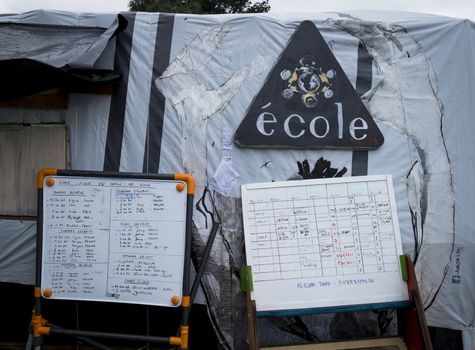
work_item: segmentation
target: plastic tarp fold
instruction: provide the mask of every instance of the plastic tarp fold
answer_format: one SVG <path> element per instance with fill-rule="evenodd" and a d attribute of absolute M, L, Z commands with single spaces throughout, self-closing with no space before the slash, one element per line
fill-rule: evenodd
<path fill-rule="evenodd" d="M 79 87 L 94 83 L 108 82 L 118 78 L 113 71 L 97 67 L 97 63 L 112 37 L 127 25 L 123 17 L 119 14 L 108 28 L 30 23 L 23 21 L 17 22 L 4 22 L 5 18 L 0 18 L 0 73 L 3 78 L 0 87 L 0 95 L 2 100 L 20 97 L 58 87 Z"/>

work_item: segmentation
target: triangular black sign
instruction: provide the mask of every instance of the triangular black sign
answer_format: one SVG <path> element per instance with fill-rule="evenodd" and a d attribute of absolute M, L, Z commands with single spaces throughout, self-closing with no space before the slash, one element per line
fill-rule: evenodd
<path fill-rule="evenodd" d="M 258 148 L 333 148 L 356 149 L 374 149 L 383 144 L 384 138 L 379 129 L 318 30 L 311 21 L 303 21 L 295 32 L 267 78 L 262 88 L 253 101 L 235 134 L 235 142 L 239 147 Z"/>

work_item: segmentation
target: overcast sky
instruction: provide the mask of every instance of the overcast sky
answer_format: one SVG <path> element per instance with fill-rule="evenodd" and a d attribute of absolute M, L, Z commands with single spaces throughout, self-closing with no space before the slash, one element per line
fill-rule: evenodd
<path fill-rule="evenodd" d="M 383 0 L 270 0 L 271 8 L 271 13 L 294 12 L 319 12 L 361 10 L 393 10 L 418 12 L 436 14 L 461 18 L 468 18 L 475 22 L 475 0 L 392 0 L 394 1 Z M 38 9 L 50 9 L 83 12 L 116 12 L 128 10 L 128 0 L 0 0 L 0 13 L 15 13 L 28 11 Z"/>

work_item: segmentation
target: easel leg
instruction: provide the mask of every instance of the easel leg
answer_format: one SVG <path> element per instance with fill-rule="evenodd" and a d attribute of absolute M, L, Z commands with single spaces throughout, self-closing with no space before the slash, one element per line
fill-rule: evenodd
<path fill-rule="evenodd" d="M 250 299 L 250 292 L 249 287 L 246 291 L 247 316 L 248 325 L 249 345 L 249 350 L 259 350 L 260 347 L 259 342 L 258 327 L 256 314 L 256 310 L 255 301 Z M 250 278 L 248 273 L 246 278 Z M 246 281 L 248 286 L 250 282 Z"/>
<path fill-rule="evenodd" d="M 398 315 L 398 323 L 400 323 L 407 344 L 408 350 L 416 350 L 421 349 L 428 350 L 432 350 L 432 344 L 426 321 L 415 272 L 414 267 L 410 258 L 406 255 L 406 261 L 408 276 L 408 282 L 407 280 L 409 295 L 413 305 L 411 307 L 399 310 Z"/>

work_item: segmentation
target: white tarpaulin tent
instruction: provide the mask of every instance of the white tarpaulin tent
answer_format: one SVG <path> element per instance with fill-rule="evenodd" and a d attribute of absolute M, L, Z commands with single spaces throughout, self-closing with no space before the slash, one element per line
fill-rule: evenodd
<path fill-rule="evenodd" d="M 213 248 L 210 267 L 204 277 L 204 291 L 223 344 L 238 348 L 235 338 L 240 318 L 232 316 L 241 307 L 239 283 L 232 269 L 241 265 L 243 240 L 239 184 L 288 179 L 298 172 L 297 162 L 306 159 L 312 164 L 321 157 L 330 160 L 334 168 L 349 168 L 347 175 L 389 174 L 393 176 L 404 251 L 414 259 L 429 325 L 462 331 L 465 349 L 474 349 L 475 291 L 475 220 L 472 214 L 475 195 L 474 131 L 475 127 L 475 24 L 468 20 L 401 12 L 353 12 L 282 15 L 191 15 L 148 13 L 122 13 L 128 25 L 112 40 L 98 39 L 94 47 L 103 50 L 100 57 L 77 54 L 90 59 L 91 67 L 110 69 L 122 77 L 111 95 L 70 94 L 67 110 L 0 109 L 0 124 L 65 123 L 68 130 L 70 164 L 73 169 L 171 173 L 183 171 L 192 172 L 197 182 L 197 201 L 202 197 L 206 187 L 212 191 L 203 199 L 219 213 L 222 223 L 221 233 Z M 317 27 L 384 136 L 384 145 L 363 155 L 349 150 L 309 149 L 244 149 L 233 144 L 233 135 L 293 33 L 303 20 L 310 20 Z M 0 281 L 34 284 L 35 224 L 30 221 L 0 220 Z M 15 15 L 0 15 L 0 31 L 10 23 L 28 26 L 56 26 L 59 34 L 65 27 L 101 27 L 106 34 L 115 31 L 118 15 L 36 11 Z M 56 61 L 49 54 L 46 38 L 35 54 L 2 49 L 0 60 L 26 59 L 54 66 Z M 194 247 L 199 254 L 210 228 L 209 215 L 196 209 Z M 62 56 L 61 69 L 75 59 Z"/>

